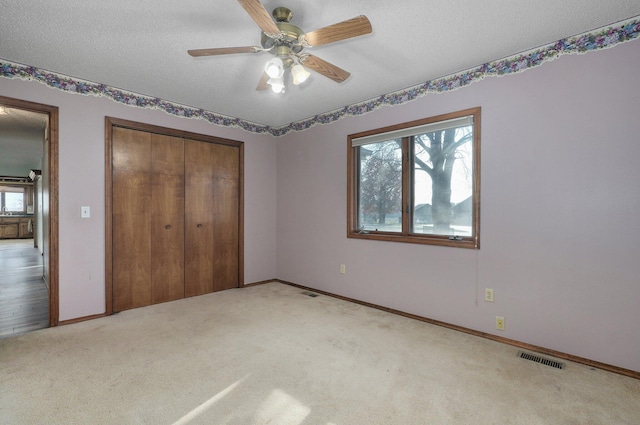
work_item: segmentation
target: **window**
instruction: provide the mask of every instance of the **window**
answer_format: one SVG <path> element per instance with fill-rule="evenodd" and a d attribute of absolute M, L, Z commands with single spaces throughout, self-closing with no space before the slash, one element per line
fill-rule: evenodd
<path fill-rule="evenodd" d="M 479 175 L 480 153 L 480 107 L 351 135 L 348 139 L 348 237 L 473 248 L 479 248 L 479 218 L 480 192 Z"/>
<path fill-rule="evenodd" d="M 26 211 L 25 204 L 25 188 L 20 186 L 6 186 L 0 185 L 0 213 L 22 213 Z"/>

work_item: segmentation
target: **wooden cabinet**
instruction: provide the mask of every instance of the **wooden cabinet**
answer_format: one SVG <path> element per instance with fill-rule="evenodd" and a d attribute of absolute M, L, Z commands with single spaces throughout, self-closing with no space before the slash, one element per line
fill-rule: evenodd
<path fill-rule="evenodd" d="M 24 239 L 33 237 L 33 228 L 34 224 L 33 217 L 29 216 L 4 216 L 0 218 L 0 239 L 17 239 L 19 238 Z"/>
<path fill-rule="evenodd" d="M 1 224 L 0 225 L 0 238 L 18 238 L 19 232 L 19 224 L 17 223 L 3 223 Z"/>
<path fill-rule="evenodd" d="M 238 287 L 240 280 L 241 145 L 220 144 L 118 126 L 114 126 L 111 131 L 112 289 L 113 312 Z"/>
<path fill-rule="evenodd" d="M 19 237 L 22 238 L 29 238 L 33 237 L 33 220 L 31 219 L 24 219 L 20 221 L 19 226 Z"/>

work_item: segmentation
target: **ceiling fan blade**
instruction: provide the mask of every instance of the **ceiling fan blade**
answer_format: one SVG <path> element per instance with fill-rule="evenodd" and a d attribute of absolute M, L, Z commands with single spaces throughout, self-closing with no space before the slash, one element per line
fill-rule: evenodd
<path fill-rule="evenodd" d="M 280 31 L 270 14 L 267 11 L 259 0 L 237 0 L 265 34 L 271 37 L 279 37 Z"/>
<path fill-rule="evenodd" d="M 302 63 L 305 66 L 339 83 L 344 81 L 351 75 L 349 72 L 342 69 L 330 63 L 315 56 L 311 55 L 306 55 L 301 57 Z"/>
<path fill-rule="evenodd" d="M 268 89 L 269 87 L 268 82 L 269 78 L 270 78 L 266 72 L 263 72 L 262 76 L 256 88 L 256 91 L 263 91 Z"/>
<path fill-rule="evenodd" d="M 202 49 L 188 50 L 187 53 L 193 57 L 208 56 L 220 55 L 242 53 L 255 53 L 263 49 L 253 46 L 246 46 L 242 47 L 234 47 L 216 48 Z"/>
<path fill-rule="evenodd" d="M 370 22 L 366 16 L 360 14 L 360 16 L 309 32 L 304 35 L 304 38 L 310 46 L 317 46 L 329 43 L 335 42 L 362 35 L 367 34 L 372 32 L 372 27 Z"/>

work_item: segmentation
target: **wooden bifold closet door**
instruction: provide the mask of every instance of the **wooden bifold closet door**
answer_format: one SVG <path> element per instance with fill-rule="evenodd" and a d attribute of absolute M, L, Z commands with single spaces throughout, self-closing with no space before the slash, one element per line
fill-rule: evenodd
<path fill-rule="evenodd" d="M 239 165 L 238 150 L 226 146 L 189 140 L 185 140 L 185 162 L 190 165 L 185 169 L 187 213 L 185 218 L 186 234 L 185 255 L 185 296 L 193 296 L 233 288 L 238 286 L 238 244 L 238 181 Z"/>
<path fill-rule="evenodd" d="M 236 287 L 239 285 L 239 259 L 240 151 L 238 147 L 194 140 L 120 127 L 112 127 L 112 264 L 113 312 L 149 305 Z"/>

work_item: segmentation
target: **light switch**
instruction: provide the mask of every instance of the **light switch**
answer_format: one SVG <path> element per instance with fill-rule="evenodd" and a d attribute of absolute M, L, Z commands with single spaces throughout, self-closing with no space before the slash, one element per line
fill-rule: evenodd
<path fill-rule="evenodd" d="M 82 206 L 81 209 L 81 218 L 89 218 L 90 216 L 90 207 L 88 206 Z"/>

